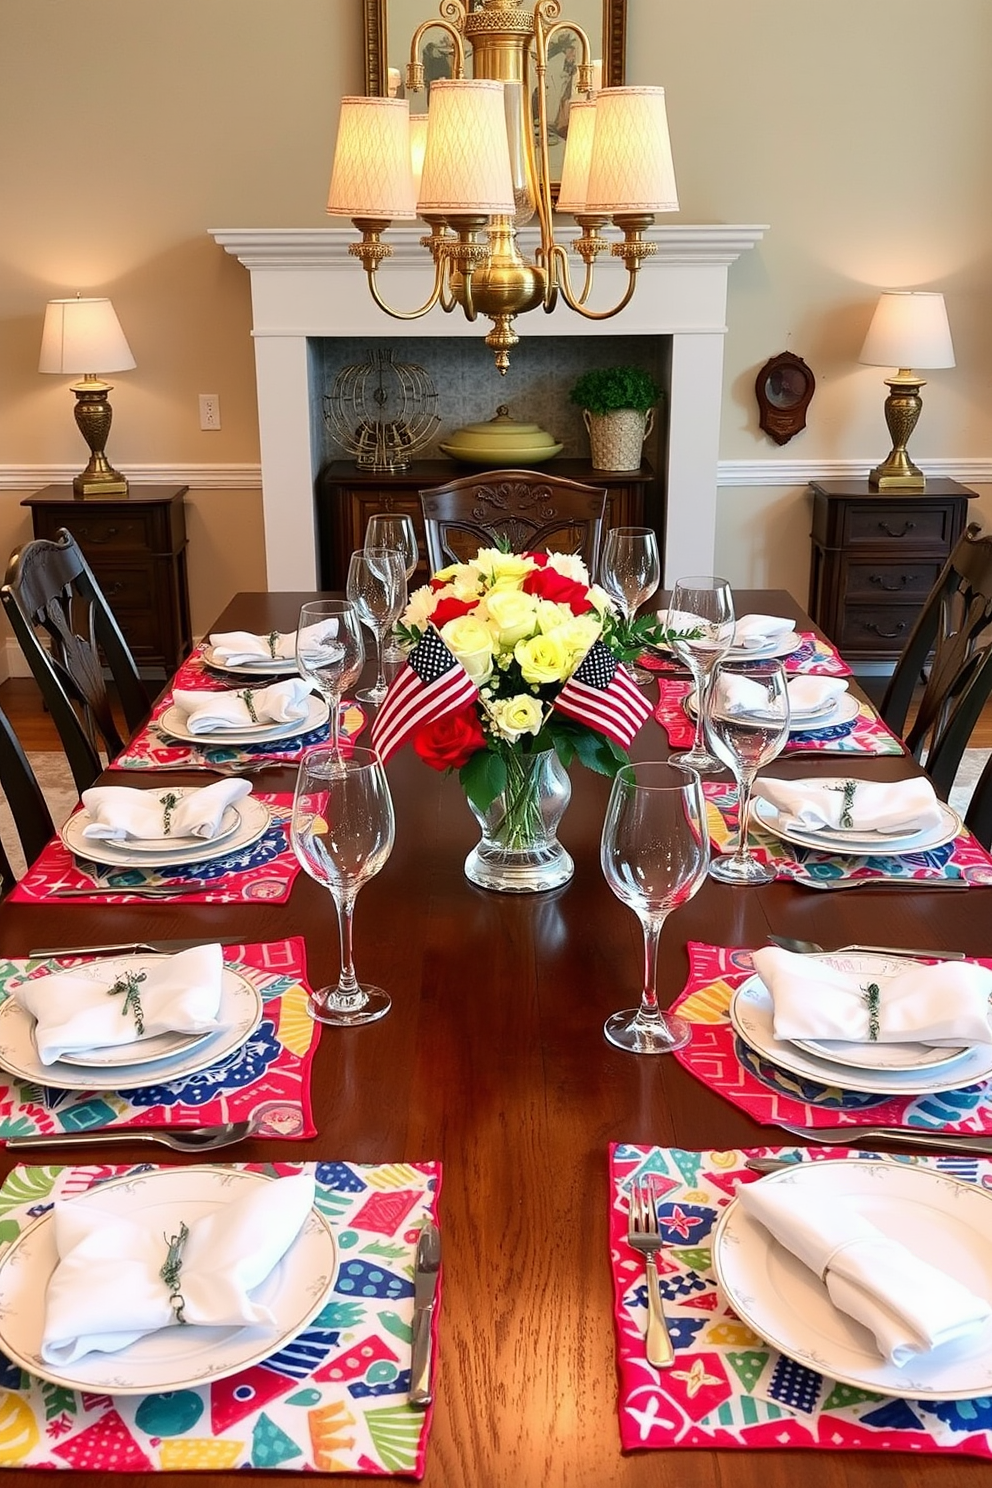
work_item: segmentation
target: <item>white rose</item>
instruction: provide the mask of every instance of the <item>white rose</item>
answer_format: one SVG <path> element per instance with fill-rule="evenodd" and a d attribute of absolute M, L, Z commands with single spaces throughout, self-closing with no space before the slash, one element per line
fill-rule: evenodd
<path fill-rule="evenodd" d="M 536 686 L 562 681 L 569 671 L 569 652 L 554 635 L 539 635 L 530 639 L 519 642 L 515 648 L 514 655 L 525 681 Z"/>
<path fill-rule="evenodd" d="M 440 634 L 445 643 L 475 683 L 480 686 L 489 679 L 493 670 L 493 638 L 488 626 L 473 615 L 466 615 L 447 622 L 441 629 Z"/>
<path fill-rule="evenodd" d="M 438 594 L 427 584 L 415 590 L 410 596 L 408 604 L 401 617 L 401 623 L 409 629 L 416 628 L 423 631 L 438 602 Z"/>
<path fill-rule="evenodd" d="M 481 607 L 488 616 L 499 646 L 504 649 L 512 649 L 517 642 L 533 634 L 535 629 L 535 617 L 538 606 L 535 597 L 514 589 L 492 591 L 486 598 Z"/>
<path fill-rule="evenodd" d="M 598 585 L 594 584 L 589 588 L 587 596 L 597 612 L 601 617 L 616 611 L 615 603 L 607 593 Z"/>
<path fill-rule="evenodd" d="M 513 743 L 526 733 L 537 735 L 542 725 L 544 713 L 544 709 L 539 699 L 529 694 L 521 694 L 499 701 L 491 705 L 490 714 L 498 734 L 509 742 Z"/>
<path fill-rule="evenodd" d="M 578 554 L 549 553 L 547 567 L 551 568 L 565 576 L 587 587 L 590 583 L 589 573 L 583 560 Z"/>
<path fill-rule="evenodd" d="M 537 607 L 537 622 L 540 632 L 544 634 L 550 634 L 556 631 L 574 616 L 568 607 L 549 600 L 541 599 Z"/>

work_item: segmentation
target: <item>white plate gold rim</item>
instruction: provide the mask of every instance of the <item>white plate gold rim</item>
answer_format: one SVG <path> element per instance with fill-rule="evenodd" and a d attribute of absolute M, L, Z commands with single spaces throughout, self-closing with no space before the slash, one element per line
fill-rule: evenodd
<path fill-rule="evenodd" d="M 250 795 L 241 798 L 238 804 L 240 819 L 238 830 L 219 842 L 199 838 L 195 847 L 163 852 L 158 854 L 144 853 L 137 856 L 123 845 L 85 839 L 81 833 L 89 815 L 82 807 L 69 818 L 59 832 L 60 840 L 74 857 L 107 866 L 121 867 L 153 872 L 160 868 L 166 870 L 194 863 L 204 863 L 223 858 L 252 844 L 264 835 L 271 823 L 271 815 L 265 803 Z"/>
<path fill-rule="evenodd" d="M 174 703 L 167 707 L 156 721 L 156 726 L 162 734 L 182 742 L 199 746 L 216 747 L 264 743 L 296 737 L 310 732 L 326 723 L 329 717 L 329 706 L 324 698 L 311 693 L 307 697 L 307 715 L 304 719 L 246 729 L 219 730 L 207 733 L 193 733 L 182 723 L 188 715 Z"/>
<path fill-rule="evenodd" d="M 932 828 L 911 833 L 889 834 L 878 832 L 855 835 L 849 830 L 786 828 L 774 822 L 775 808 L 759 796 L 754 796 L 753 813 L 760 826 L 782 840 L 832 856 L 890 856 L 928 850 L 945 845 L 960 833 L 963 824 L 960 815 L 945 803 L 938 801 L 942 821 Z M 843 780 L 822 778 L 809 782 L 819 788 L 843 785 Z M 802 785 L 803 781 L 793 781 L 792 785 Z"/>

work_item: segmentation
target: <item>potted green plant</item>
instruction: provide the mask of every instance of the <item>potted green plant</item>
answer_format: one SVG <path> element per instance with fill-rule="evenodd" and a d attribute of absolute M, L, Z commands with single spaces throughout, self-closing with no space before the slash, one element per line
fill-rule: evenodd
<path fill-rule="evenodd" d="M 577 379 L 570 392 L 570 400 L 583 409 L 583 418 L 589 433 L 593 468 L 611 470 L 627 470 L 640 468 L 642 445 L 653 427 L 654 407 L 662 396 L 661 390 L 651 375 L 642 369 L 629 366 L 618 366 L 589 370 Z"/>

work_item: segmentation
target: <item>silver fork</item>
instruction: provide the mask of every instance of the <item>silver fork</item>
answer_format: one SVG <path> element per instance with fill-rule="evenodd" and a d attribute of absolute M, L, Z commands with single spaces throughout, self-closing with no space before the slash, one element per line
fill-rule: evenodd
<path fill-rule="evenodd" d="M 647 1184 L 632 1183 L 629 1196 L 628 1245 L 646 1256 L 645 1266 L 648 1300 L 648 1324 L 646 1338 L 646 1357 L 651 1364 L 659 1368 L 670 1368 L 674 1361 L 674 1352 L 667 1326 L 657 1270 L 656 1257 L 662 1246 L 654 1197 Z"/>
<path fill-rule="evenodd" d="M 238 777 L 259 774 L 269 769 L 295 768 L 294 761 L 269 759 L 258 761 L 246 761 L 242 763 L 231 761 L 212 763 L 205 761 L 194 761 L 172 764 L 159 764 L 149 767 L 125 766 L 124 769 L 136 770 L 154 774 L 166 773 L 203 772 L 213 773 L 221 776 Z"/>

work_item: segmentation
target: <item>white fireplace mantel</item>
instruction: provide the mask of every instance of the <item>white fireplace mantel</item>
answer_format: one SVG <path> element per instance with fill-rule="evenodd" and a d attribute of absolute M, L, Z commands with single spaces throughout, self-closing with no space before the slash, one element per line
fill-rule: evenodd
<path fill-rule="evenodd" d="M 347 248 L 358 236 L 351 229 L 210 229 L 215 241 L 250 270 L 268 587 L 273 590 L 310 589 L 317 584 L 314 501 L 317 454 L 313 447 L 308 339 L 322 337 L 389 336 L 391 327 L 405 336 L 484 336 L 489 321 L 468 324 L 459 311 L 446 316 L 439 308 L 417 320 L 401 323 L 384 315 L 373 303 L 359 265 Z M 672 362 L 666 471 L 666 583 L 679 574 L 713 571 L 717 477 L 728 267 L 761 240 L 767 227 L 731 225 L 695 226 L 672 225 L 650 231 L 658 253 L 644 262 L 633 301 L 617 317 L 591 322 L 562 305 L 550 316 L 535 310 L 515 322 L 521 343 L 512 356 L 524 356 L 530 336 L 670 335 Z M 402 310 L 423 300 L 431 268 L 415 227 L 389 231 L 394 256 L 380 270 L 380 286 L 389 303 Z M 598 263 L 592 305 L 605 308 L 619 298 L 627 276 L 618 259 Z M 526 230 L 519 237 L 526 252 L 536 239 Z"/>

